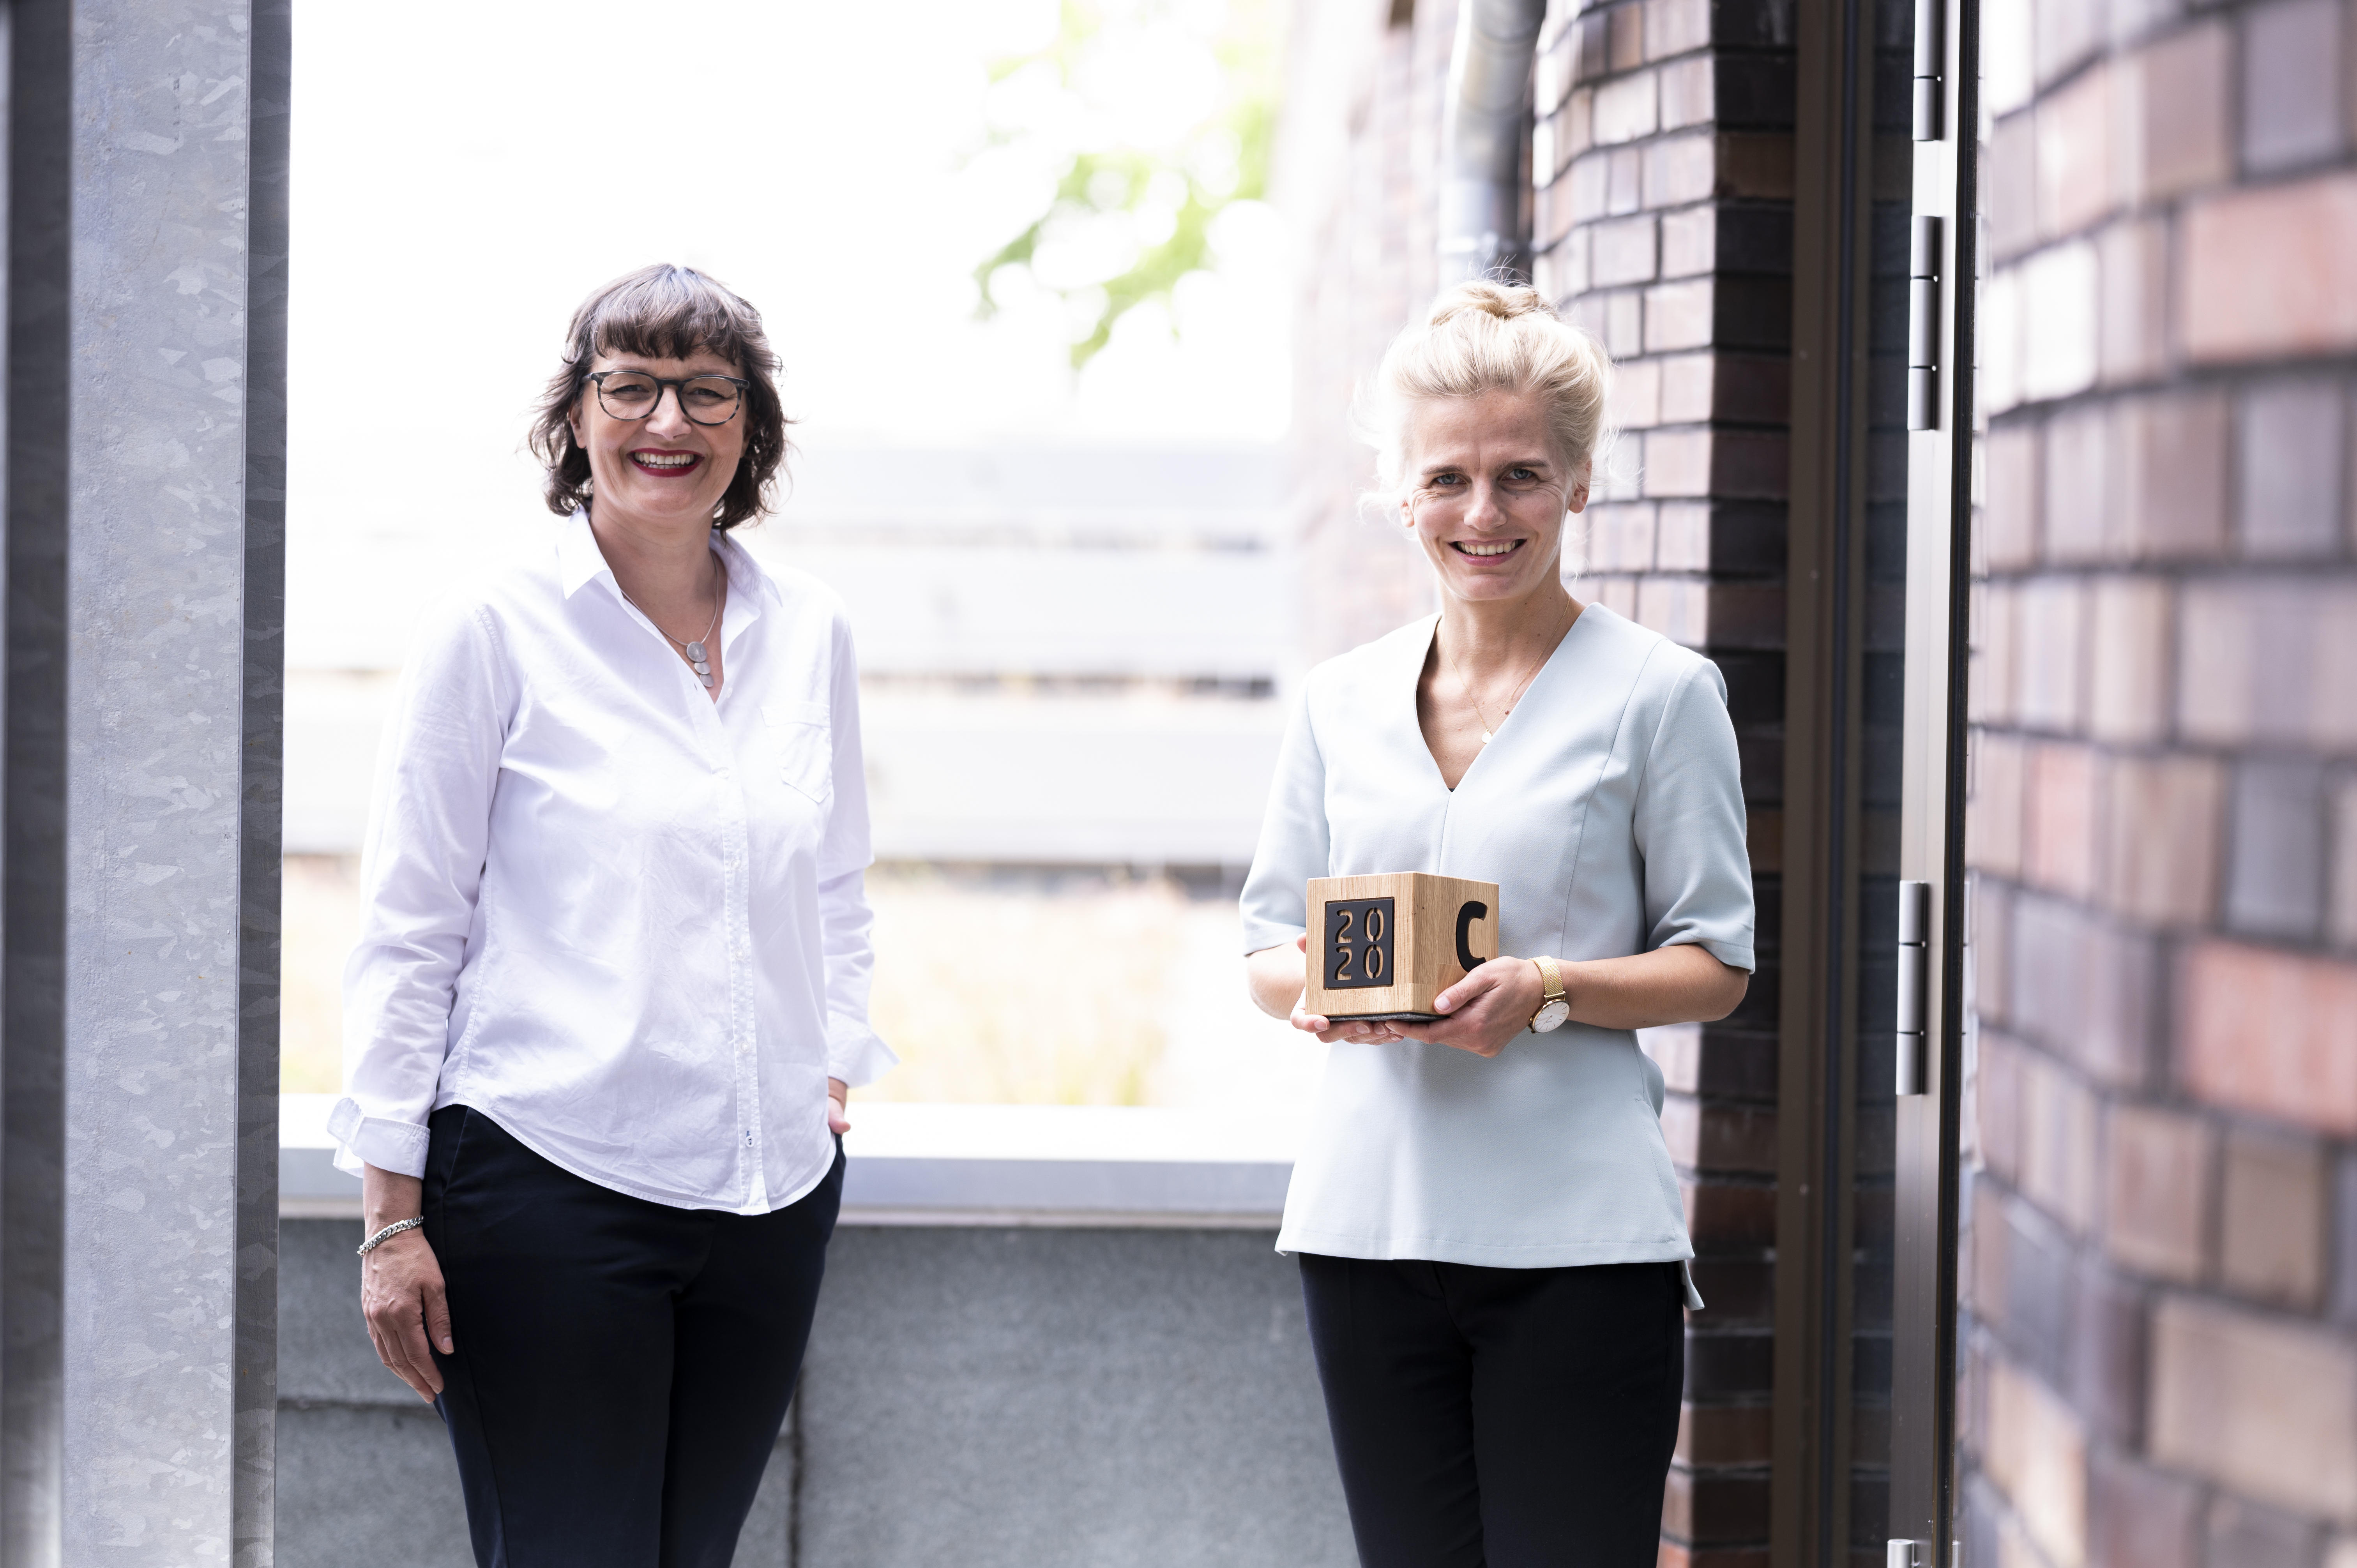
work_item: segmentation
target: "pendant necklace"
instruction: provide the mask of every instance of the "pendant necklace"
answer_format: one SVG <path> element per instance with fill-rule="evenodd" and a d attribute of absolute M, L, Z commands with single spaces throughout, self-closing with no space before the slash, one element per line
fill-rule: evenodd
<path fill-rule="evenodd" d="M 706 644 L 716 626 L 726 599 L 716 590 L 714 615 L 705 635 L 693 641 L 683 642 L 667 632 L 624 590 L 621 596 L 642 613 L 668 642 L 678 645 L 691 664 L 703 687 L 709 691 L 714 684 Z"/>
<path fill-rule="evenodd" d="M 1443 655 L 1451 673 L 1457 681 L 1462 694 L 1475 713 L 1480 733 L 1480 743 L 1486 746 L 1494 737 L 1494 731 L 1489 723 L 1471 685 L 1455 661 Z M 1509 715 L 1523 693 L 1544 666 L 1561 639 L 1559 634 L 1531 667 L 1511 694 L 1504 711 Z"/>

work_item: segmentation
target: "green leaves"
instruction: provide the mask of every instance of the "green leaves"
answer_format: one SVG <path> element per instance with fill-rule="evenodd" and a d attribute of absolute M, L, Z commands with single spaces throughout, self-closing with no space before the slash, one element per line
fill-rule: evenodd
<path fill-rule="evenodd" d="M 1272 0 L 1135 0 L 1110 5 L 1064 0 L 1057 37 L 1038 52 L 1000 63 L 991 71 L 996 91 L 1025 75 L 1052 75 L 1056 91 L 1045 113 L 1036 94 L 1032 124 L 994 132 L 994 145 L 1060 137 L 1060 172 L 1048 204 L 1026 227 L 975 266 L 979 317 L 987 319 L 1000 308 L 994 284 L 1003 268 L 1018 267 L 1071 307 L 1077 323 L 1070 357 L 1076 371 L 1105 347 L 1120 317 L 1148 301 L 1169 302 L 1181 278 L 1217 266 L 1214 222 L 1228 206 L 1265 197 L 1275 130 L 1280 28 Z M 1184 81 L 1186 66 L 1208 64 L 1212 88 L 1178 126 L 1142 134 L 1123 98 L 1140 81 Z M 1126 254 L 1127 263 L 1108 273 L 1071 263 L 1071 252 Z M 1041 267 L 1042 252 L 1065 242 L 1067 265 Z"/>

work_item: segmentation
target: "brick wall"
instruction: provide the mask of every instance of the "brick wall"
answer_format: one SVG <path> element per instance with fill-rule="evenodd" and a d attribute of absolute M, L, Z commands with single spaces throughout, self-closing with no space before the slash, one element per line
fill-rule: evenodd
<path fill-rule="evenodd" d="M 1783 768 L 1785 502 L 1792 308 L 1793 72 L 1792 5 L 1773 0 L 1555 0 L 1541 43 L 1533 154 L 1534 281 L 1603 342 L 1619 367 L 1613 412 L 1622 434 L 1587 515 L 1586 573 L 1576 591 L 1715 659 L 1726 677 L 1741 747 L 1760 921 L 1760 970 L 1739 1013 L 1718 1025 L 1658 1032 L 1649 1042 L 1671 1086 L 1663 1123 L 1685 1196 L 1706 1311 L 1689 1318 L 1687 1396 L 1664 1515 L 1663 1568 L 1746 1568 L 1765 1563 L 1769 1539 L 1778 1117 L 1779 906 Z"/>
<path fill-rule="evenodd" d="M 1978 1010 L 1964 1374 L 1967 1561 L 2068 1568 L 2357 1568 L 2357 562 L 2352 555 L 2352 371 L 2357 371 L 2357 147 L 2351 67 L 2357 14 L 2341 0 L 2192 5 L 2156 0 L 1986 0 L 1982 529 L 1974 614 L 1972 855 Z"/>

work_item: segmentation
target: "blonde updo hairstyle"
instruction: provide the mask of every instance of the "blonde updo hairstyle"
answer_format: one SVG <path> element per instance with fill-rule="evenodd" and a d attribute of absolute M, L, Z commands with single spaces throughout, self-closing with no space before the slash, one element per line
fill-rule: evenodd
<path fill-rule="evenodd" d="M 1362 435 L 1377 450 L 1378 500 L 1395 507 L 1409 489 L 1406 445 L 1410 414 L 1415 403 L 1442 399 L 1469 399 L 1497 391 L 1532 394 L 1542 400 L 1555 456 L 1573 484 L 1609 442 L 1605 406 L 1611 373 L 1609 359 L 1590 333 L 1562 318 L 1544 295 L 1532 287 L 1482 279 L 1460 283 L 1440 293 L 1423 322 L 1412 325 L 1393 340 L 1372 383 L 1361 388 L 1356 419 Z"/>

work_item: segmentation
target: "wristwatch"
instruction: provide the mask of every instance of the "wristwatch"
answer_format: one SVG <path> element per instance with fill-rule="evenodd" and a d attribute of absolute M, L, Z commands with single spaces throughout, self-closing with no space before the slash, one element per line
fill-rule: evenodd
<path fill-rule="evenodd" d="M 1531 960 L 1539 970 L 1544 987 L 1544 1000 L 1527 1025 L 1534 1033 L 1544 1033 L 1555 1029 L 1568 1019 L 1569 1006 L 1557 961 L 1554 957 L 1541 957 Z"/>

